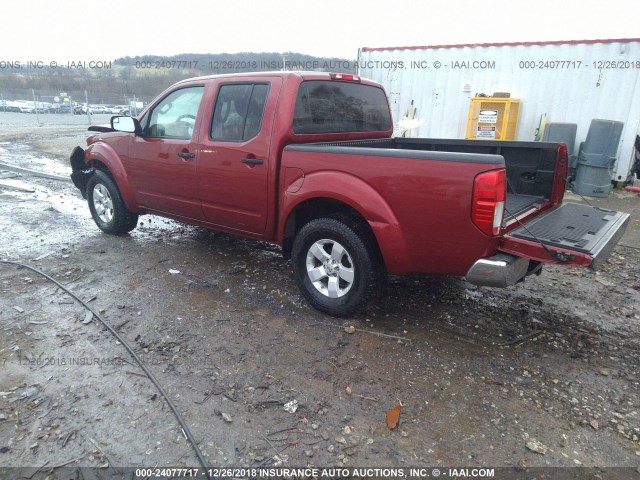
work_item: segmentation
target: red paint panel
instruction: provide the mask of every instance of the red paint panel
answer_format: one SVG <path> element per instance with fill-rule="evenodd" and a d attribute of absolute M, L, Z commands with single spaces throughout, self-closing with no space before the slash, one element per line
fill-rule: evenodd
<path fill-rule="evenodd" d="M 284 151 L 283 166 L 299 168 L 305 172 L 305 181 L 298 193 L 286 195 L 282 211 L 285 216 L 295 205 L 308 198 L 325 197 L 343 201 L 359 211 L 370 223 L 377 237 L 390 273 L 428 272 L 436 274 L 464 275 L 476 259 L 494 255 L 500 238 L 483 235 L 471 222 L 471 213 L 473 182 L 476 175 L 484 171 L 495 169 L 495 165 L 393 157 Z M 400 228 L 401 240 L 386 241 L 387 226 Z M 389 213 L 382 212 L 379 205 L 386 205 Z M 314 183 L 314 176 L 323 179 Z"/>

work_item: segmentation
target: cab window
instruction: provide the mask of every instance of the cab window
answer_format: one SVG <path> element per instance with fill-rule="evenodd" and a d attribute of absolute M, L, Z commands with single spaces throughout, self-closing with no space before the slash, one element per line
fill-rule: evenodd
<path fill-rule="evenodd" d="M 173 92 L 168 95 L 159 103 L 154 107 L 142 122 L 143 128 L 143 135 L 149 137 L 191 139 L 193 134 L 197 114 L 204 90 L 203 86 L 194 86 L 180 89 Z"/>
<path fill-rule="evenodd" d="M 299 88 L 295 108 L 293 126 L 294 134 L 310 134 L 360 132 L 378 132 L 390 129 L 392 124 L 387 97 L 381 88 L 363 84 L 334 81 L 314 81 L 303 81 Z"/>
<path fill-rule="evenodd" d="M 269 84 L 227 84 L 220 87 L 215 105 L 210 132 L 210 140 L 225 141 L 245 141 L 257 135 L 260 130 L 269 89 Z"/>

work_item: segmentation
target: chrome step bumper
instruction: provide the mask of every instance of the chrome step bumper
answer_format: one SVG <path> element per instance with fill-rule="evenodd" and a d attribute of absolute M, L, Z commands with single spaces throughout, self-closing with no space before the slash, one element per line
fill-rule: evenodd
<path fill-rule="evenodd" d="M 466 280 L 471 283 L 480 286 L 498 287 L 503 288 L 515 284 L 528 274 L 530 260 L 525 258 L 515 256 L 503 253 L 499 253 L 491 257 L 476 261 L 466 274 Z"/>

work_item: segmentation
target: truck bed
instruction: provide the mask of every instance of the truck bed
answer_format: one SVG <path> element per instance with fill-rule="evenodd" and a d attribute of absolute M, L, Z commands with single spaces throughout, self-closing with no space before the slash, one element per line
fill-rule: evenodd
<path fill-rule="evenodd" d="M 512 217 L 515 218 L 521 214 L 532 208 L 534 208 L 542 204 L 545 200 L 543 196 L 527 195 L 511 193 L 507 193 L 505 208 L 505 221 Z"/>
<path fill-rule="evenodd" d="M 381 139 L 308 144 L 304 147 L 316 146 L 333 147 L 351 147 L 367 149 L 369 154 L 377 150 L 403 150 L 406 154 L 411 151 L 438 152 L 446 154 L 473 154 L 478 155 L 479 160 L 486 161 L 488 156 L 503 157 L 507 174 L 508 193 L 505 217 L 508 219 L 510 215 L 517 216 L 532 207 L 549 200 L 554 178 L 554 170 L 556 165 L 558 144 L 545 142 L 495 141 L 461 140 L 455 139 L 400 138 Z M 468 155 L 462 158 L 471 159 Z M 451 174 L 456 174 L 453 168 Z"/>
<path fill-rule="evenodd" d="M 624 231 L 629 216 L 578 204 L 561 204 L 564 182 L 556 173 L 556 167 L 562 174 L 562 150 L 559 143 L 449 140 L 445 139 L 392 138 L 288 145 L 283 155 L 290 163 L 285 165 L 308 169 L 312 178 L 314 172 L 306 165 L 321 165 L 323 170 L 343 171 L 351 177 L 360 178 L 381 193 L 387 202 L 384 206 L 393 210 L 399 224 L 411 234 L 407 245 L 412 260 L 397 270 L 404 273 L 410 269 L 440 273 L 467 270 L 473 263 L 470 258 L 461 256 L 460 252 L 470 252 L 480 258 L 489 257 L 498 250 L 542 262 L 573 262 L 595 266 L 608 255 L 608 251 Z M 503 221 L 504 234 L 486 238 L 471 222 L 449 222 L 454 212 L 462 219 L 471 216 L 472 184 L 477 175 L 502 167 L 506 169 L 507 191 Z M 349 180 L 344 186 L 353 190 L 355 183 Z M 561 252 L 550 253 L 553 248 L 559 248 Z M 433 256 L 432 251 L 438 251 L 437 259 Z"/>

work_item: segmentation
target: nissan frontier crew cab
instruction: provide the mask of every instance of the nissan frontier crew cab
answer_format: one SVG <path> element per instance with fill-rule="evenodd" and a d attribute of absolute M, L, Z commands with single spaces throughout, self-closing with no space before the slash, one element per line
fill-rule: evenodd
<path fill-rule="evenodd" d="M 285 256 L 291 258 L 294 277 L 305 298 L 317 309 L 334 316 L 349 316 L 381 295 L 387 274 L 423 273 L 462 276 L 475 285 L 506 287 L 541 269 L 542 263 L 596 267 L 603 262 L 626 228 L 630 215 L 580 204 L 563 203 L 568 163 L 566 145 L 557 143 L 392 138 L 393 125 L 388 101 L 382 86 L 354 75 L 311 72 L 267 72 L 199 77 L 181 81 L 160 94 L 138 117 L 113 116 L 110 127 L 91 127 L 98 133 L 88 138 L 86 151 L 77 146 L 71 156 L 72 180 L 86 198 L 95 223 L 107 234 L 123 234 L 135 229 L 140 214 L 152 214 L 280 245 Z"/>

